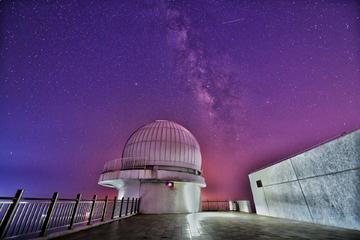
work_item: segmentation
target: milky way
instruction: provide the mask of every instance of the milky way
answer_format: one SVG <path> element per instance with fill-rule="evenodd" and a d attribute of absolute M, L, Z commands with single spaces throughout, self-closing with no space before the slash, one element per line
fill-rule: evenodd
<path fill-rule="evenodd" d="M 360 35 L 359 4 L 355 1 L 306 2 L 302 1 L 241 1 L 99 1 L 1 1 L 1 43 L 0 88 L 1 114 L 0 195 L 12 196 L 18 188 L 25 189 L 25 196 L 51 197 L 52 192 L 59 191 L 62 197 L 75 197 L 78 192 L 90 198 L 93 194 L 115 196 L 117 191 L 96 185 L 106 161 L 121 157 L 122 148 L 129 136 L 139 127 L 157 119 L 165 119 L 179 123 L 191 131 L 198 140 L 202 150 L 204 176 L 208 186 L 202 190 L 202 199 L 252 199 L 248 178 L 248 173 L 344 133 L 360 128 L 360 61 L 359 57 Z"/>

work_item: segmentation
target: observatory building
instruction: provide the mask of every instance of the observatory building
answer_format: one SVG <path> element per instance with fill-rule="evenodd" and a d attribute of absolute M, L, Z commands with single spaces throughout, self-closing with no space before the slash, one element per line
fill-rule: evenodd
<path fill-rule="evenodd" d="M 124 146 L 121 158 L 110 161 L 106 163 L 98 183 L 103 186 L 116 188 L 119 191 L 118 198 L 141 198 L 140 205 L 140 212 L 147 214 L 176 213 L 188 213 L 201 211 L 201 188 L 206 186 L 202 173 L 201 168 L 202 159 L 199 145 L 197 141 L 190 131 L 178 124 L 170 121 L 162 120 L 156 121 L 142 126 L 131 135 Z"/>

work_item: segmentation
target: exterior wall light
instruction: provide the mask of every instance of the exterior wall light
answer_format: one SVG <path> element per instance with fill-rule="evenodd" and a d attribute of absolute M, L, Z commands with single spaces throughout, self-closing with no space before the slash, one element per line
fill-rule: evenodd
<path fill-rule="evenodd" d="M 173 182 L 166 182 L 167 187 L 171 188 L 175 185 L 174 184 Z"/>

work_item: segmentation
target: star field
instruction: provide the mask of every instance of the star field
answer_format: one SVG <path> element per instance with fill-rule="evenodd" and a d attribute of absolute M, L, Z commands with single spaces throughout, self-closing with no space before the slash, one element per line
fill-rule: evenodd
<path fill-rule="evenodd" d="M 350 132 L 360 128 L 360 8 L 357 1 L 226 1 L 74 1 L 1 1 L 0 127 L 0 196 L 12 196 L 17 189 L 25 189 L 25 196 L 48 197 L 57 190 L 61 197 L 75 197 L 78 192 L 89 198 L 94 194 L 116 196 L 117 190 L 98 186 L 97 182 L 105 162 L 121 157 L 122 148 L 130 135 L 138 128 L 157 119 L 171 120 L 189 129 L 198 140 L 202 151 L 204 176 L 208 186 L 201 191 L 204 200 L 247 199 L 252 200 L 248 177 L 248 173 L 346 132 Z"/>

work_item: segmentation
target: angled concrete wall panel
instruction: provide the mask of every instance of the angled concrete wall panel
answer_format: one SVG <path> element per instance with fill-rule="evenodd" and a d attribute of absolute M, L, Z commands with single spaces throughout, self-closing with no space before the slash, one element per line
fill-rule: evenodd
<path fill-rule="evenodd" d="M 268 186 L 263 187 L 265 193 L 267 204 L 269 211 L 269 216 L 277 217 L 281 218 L 285 218 L 302 221 L 307 221 L 311 222 L 311 217 L 308 210 L 305 199 L 302 192 L 299 183 L 296 181 Z"/>
<path fill-rule="evenodd" d="M 290 160 L 286 160 L 284 161 L 279 163 L 271 166 L 266 169 L 266 171 L 264 171 L 260 170 L 259 173 L 263 186 L 266 186 L 281 183 L 292 181 L 296 180 L 296 176 Z M 280 171 L 283 174 L 279 174 Z"/>
<path fill-rule="evenodd" d="M 299 181 L 301 185 L 314 222 L 316 223 L 354 229 L 360 229 L 360 170 L 358 169 L 323 176 L 305 179 Z"/>
<path fill-rule="evenodd" d="M 327 143 L 309 151 L 299 155 L 291 159 L 297 176 L 300 179 L 311 177 L 343 171 L 353 169 L 360 168 L 360 131 L 355 132 Z"/>
<path fill-rule="evenodd" d="M 357 131 L 317 147 L 308 151 L 286 160 L 250 174 L 249 177 L 254 199 L 256 210 L 258 214 L 304 221 L 340 227 L 360 230 L 360 130 Z M 260 188 L 256 182 L 259 181 L 263 184 Z"/>
<path fill-rule="evenodd" d="M 252 192 L 254 200 L 256 210 L 257 214 L 269 216 L 269 213 L 265 197 L 264 191 L 262 187 L 257 187 L 257 186 L 256 182 L 261 179 L 259 172 L 255 172 L 257 173 L 250 174 L 249 176 L 251 187 Z"/>

